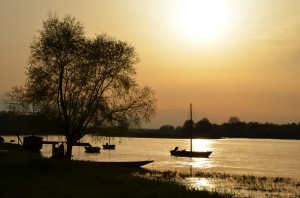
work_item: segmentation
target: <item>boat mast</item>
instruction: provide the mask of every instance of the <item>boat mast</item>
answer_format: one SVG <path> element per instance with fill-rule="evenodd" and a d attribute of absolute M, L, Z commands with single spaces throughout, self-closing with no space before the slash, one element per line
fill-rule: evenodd
<path fill-rule="evenodd" d="M 191 130 L 190 145 L 190 150 L 192 153 L 192 138 L 193 140 L 192 133 L 193 127 L 192 112 L 192 102 L 190 105 L 190 116 Z"/>

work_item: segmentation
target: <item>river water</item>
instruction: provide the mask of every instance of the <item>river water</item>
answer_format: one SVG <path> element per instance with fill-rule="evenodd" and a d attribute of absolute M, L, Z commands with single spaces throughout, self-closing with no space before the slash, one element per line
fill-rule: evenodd
<path fill-rule="evenodd" d="M 94 154 L 86 153 L 84 147 L 73 147 L 73 159 L 79 160 L 100 161 L 124 161 L 147 160 L 154 160 L 154 162 L 143 167 L 151 170 L 186 172 L 209 171 L 233 174 L 242 174 L 259 176 L 288 177 L 296 179 L 300 179 L 300 140 L 255 139 L 238 139 L 234 138 L 218 139 L 197 139 L 193 140 L 193 151 L 205 151 L 209 150 L 213 151 L 209 158 L 197 158 L 175 157 L 170 155 L 170 150 L 177 146 L 181 149 L 185 149 L 189 150 L 190 140 L 186 139 L 140 138 L 121 138 L 115 137 L 110 142 L 117 145 L 115 150 L 103 150 L 99 153 Z M 87 142 L 94 146 L 101 146 L 108 141 L 106 137 L 85 136 L 81 142 Z M 47 157 L 51 157 L 51 145 L 43 145 L 42 154 Z M 57 140 L 64 141 L 63 137 L 55 136 L 43 136 L 45 140 Z M 6 136 L 4 140 L 9 141 L 16 138 L 12 136 Z"/>

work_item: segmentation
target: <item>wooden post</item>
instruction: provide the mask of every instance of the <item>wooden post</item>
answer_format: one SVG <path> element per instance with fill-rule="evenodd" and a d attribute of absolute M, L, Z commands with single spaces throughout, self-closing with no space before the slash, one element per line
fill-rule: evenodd
<path fill-rule="evenodd" d="M 192 132 L 193 128 L 193 124 L 192 111 L 192 102 L 190 105 L 190 116 L 191 130 L 190 145 L 190 150 L 192 153 L 192 145 L 193 133 Z"/>

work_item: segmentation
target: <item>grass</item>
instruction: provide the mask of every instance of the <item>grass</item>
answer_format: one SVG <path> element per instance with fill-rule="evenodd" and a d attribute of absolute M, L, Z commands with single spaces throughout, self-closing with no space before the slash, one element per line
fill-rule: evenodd
<path fill-rule="evenodd" d="M 174 198 L 179 197 L 215 197 L 217 198 L 234 197 L 230 194 L 225 194 L 203 190 L 198 190 L 189 188 L 173 180 L 165 179 L 165 176 L 152 179 L 141 177 L 143 170 L 133 170 L 121 168 L 104 166 L 91 162 L 63 160 L 59 160 L 43 158 L 39 153 L 25 151 L 17 145 L 6 143 L 0 143 L 0 150 L 7 150 L 7 152 L 0 152 L 0 198 L 11 198 L 18 197 L 27 198 L 42 197 L 46 198 L 55 197 L 70 197 L 74 198 L 79 197 L 104 197 L 108 198 L 113 197 L 139 197 L 156 198 L 170 197 Z"/>
<path fill-rule="evenodd" d="M 222 194 L 230 194 L 235 196 L 233 197 L 274 197 L 278 198 L 295 197 L 300 197 L 300 180 L 290 179 L 292 178 L 276 177 L 264 177 L 249 175 L 238 175 L 215 172 L 197 172 L 193 174 L 188 174 L 178 173 L 170 171 L 150 171 L 141 176 L 147 178 L 165 178 L 165 180 L 174 181 L 184 183 L 188 186 L 193 189 L 204 189 L 208 190 Z M 204 181 L 210 184 L 210 189 L 207 189 L 207 187 L 201 187 L 201 182 Z"/>

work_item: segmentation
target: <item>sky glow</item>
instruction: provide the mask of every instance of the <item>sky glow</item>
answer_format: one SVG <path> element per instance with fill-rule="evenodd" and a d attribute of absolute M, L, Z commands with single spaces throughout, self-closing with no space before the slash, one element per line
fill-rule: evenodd
<path fill-rule="evenodd" d="M 192 103 L 196 122 L 205 117 L 212 123 L 222 123 L 228 121 L 229 117 L 236 116 L 245 122 L 255 121 L 259 122 L 288 123 L 300 121 L 300 15 L 300 0 L 208 0 L 170 0 L 162 1 L 158 0 L 148 1 L 144 0 L 116 1 L 89 1 L 89 3 L 78 0 L 54 1 L 13 0 L 0 2 L 0 24 L 1 28 L 0 47 L 0 93 L 1 97 L 13 87 L 24 83 L 29 47 L 38 30 L 42 28 L 42 23 L 47 17 L 48 12 L 56 12 L 58 16 L 63 17 L 68 14 L 76 18 L 84 24 L 86 35 L 90 37 L 105 32 L 109 35 L 133 44 L 141 60 L 137 65 L 137 79 L 139 84 L 151 86 L 155 91 L 158 99 L 157 108 L 157 115 L 153 121 L 143 126 L 149 128 L 157 128 L 164 124 L 181 125 L 188 118 L 189 104 Z M 3 105 L 0 101 L 0 108 L 3 109 Z"/>

